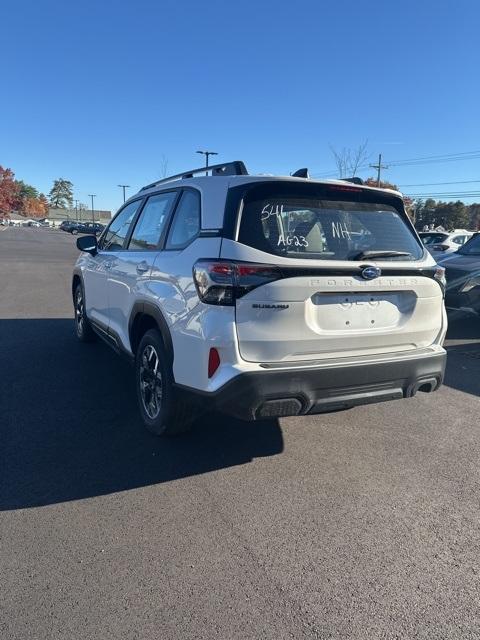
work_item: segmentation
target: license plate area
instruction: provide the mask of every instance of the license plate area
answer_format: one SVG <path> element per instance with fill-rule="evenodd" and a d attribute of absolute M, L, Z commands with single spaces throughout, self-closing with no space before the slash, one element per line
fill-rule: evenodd
<path fill-rule="evenodd" d="M 313 312 L 317 328 L 323 331 L 353 331 L 382 329 L 396 327 L 401 323 L 409 306 L 403 292 L 375 292 L 369 293 L 345 292 L 336 294 L 324 293 L 316 293 L 311 299 Z"/>

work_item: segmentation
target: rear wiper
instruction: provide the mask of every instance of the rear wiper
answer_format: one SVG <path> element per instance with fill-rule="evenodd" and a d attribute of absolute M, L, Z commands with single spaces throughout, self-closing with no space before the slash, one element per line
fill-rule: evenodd
<path fill-rule="evenodd" d="M 369 250 L 361 251 L 355 254 L 348 259 L 351 260 L 359 260 L 369 258 L 380 258 L 397 257 L 401 257 L 412 256 L 412 254 L 408 252 L 398 251 L 391 251 L 387 250 L 381 251 Z"/>

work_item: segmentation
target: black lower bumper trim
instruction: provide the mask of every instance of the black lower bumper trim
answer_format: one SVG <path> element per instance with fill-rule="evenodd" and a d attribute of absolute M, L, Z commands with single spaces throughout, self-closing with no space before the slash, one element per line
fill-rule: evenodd
<path fill-rule="evenodd" d="M 440 387 L 443 380 L 446 362 L 446 352 L 411 359 L 367 364 L 297 370 L 265 370 L 241 374 L 212 394 L 177 385 L 178 392 L 186 394 L 199 406 L 216 410 L 246 420 L 320 413 L 366 404 L 413 396 L 418 391 L 434 391 Z"/>

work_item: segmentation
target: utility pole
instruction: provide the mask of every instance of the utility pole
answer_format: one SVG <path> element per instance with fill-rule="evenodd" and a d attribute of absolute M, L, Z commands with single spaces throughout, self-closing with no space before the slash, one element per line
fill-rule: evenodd
<path fill-rule="evenodd" d="M 199 154 L 205 155 L 206 159 L 206 175 L 208 175 L 209 160 L 209 156 L 214 155 L 218 155 L 218 153 L 213 151 L 203 150 L 199 150 L 195 152 Z"/>
<path fill-rule="evenodd" d="M 125 185 L 121 184 L 117 186 L 123 189 L 123 201 L 125 204 L 126 198 L 125 192 L 126 188 L 130 188 L 130 185 Z"/>
<path fill-rule="evenodd" d="M 379 154 L 378 164 L 370 164 L 369 166 L 377 170 L 377 187 L 381 186 L 380 185 L 381 179 L 380 181 L 381 171 L 383 169 L 389 169 L 388 165 L 382 165 L 382 154 Z"/>
<path fill-rule="evenodd" d="M 79 220 L 78 213 L 79 212 L 78 207 L 78 202 L 80 202 L 76 199 L 74 200 L 75 204 L 76 219 L 77 221 Z"/>
<path fill-rule="evenodd" d="M 91 199 L 91 206 L 92 216 L 92 220 L 93 224 L 95 222 L 94 215 L 94 199 L 96 196 L 96 194 L 88 194 Z"/>

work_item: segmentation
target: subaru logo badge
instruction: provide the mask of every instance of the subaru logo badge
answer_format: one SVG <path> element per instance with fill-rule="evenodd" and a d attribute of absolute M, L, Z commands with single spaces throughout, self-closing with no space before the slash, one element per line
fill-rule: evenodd
<path fill-rule="evenodd" d="M 380 276 L 381 274 L 381 269 L 375 266 L 369 266 L 364 268 L 361 272 L 361 276 L 366 280 L 372 280 Z"/>

